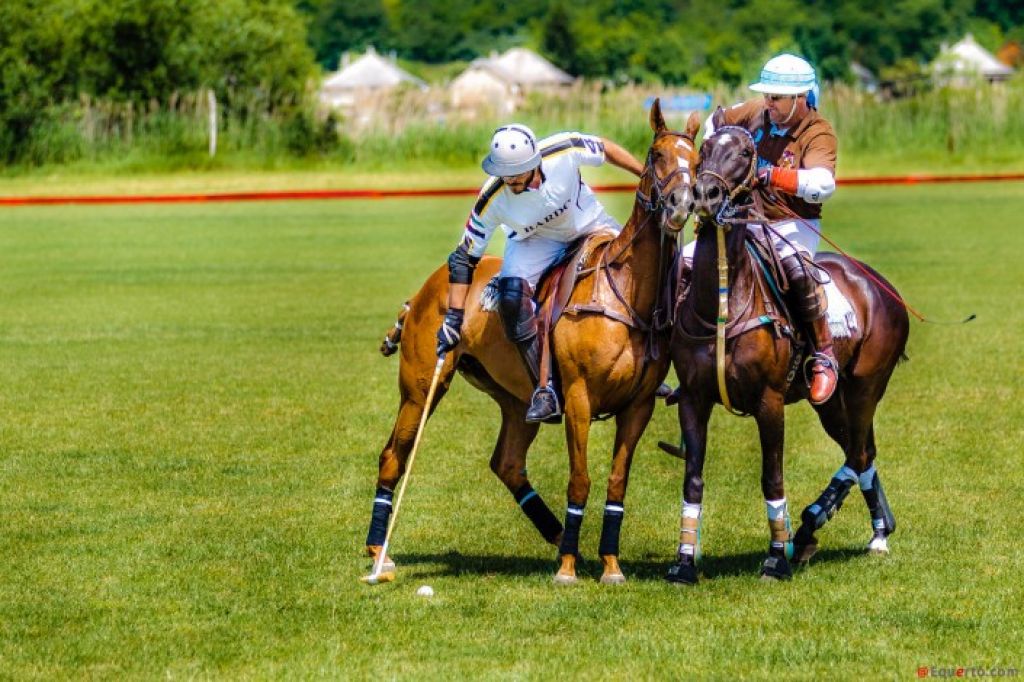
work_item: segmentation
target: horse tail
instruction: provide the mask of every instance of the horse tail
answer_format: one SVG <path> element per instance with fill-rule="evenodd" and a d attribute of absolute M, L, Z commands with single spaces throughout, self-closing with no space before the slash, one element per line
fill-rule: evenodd
<path fill-rule="evenodd" d="M 386 357 L 395 353 L 398 349 L 401 340 L 404 323 L 410 309 L 409 301 L 406 301 L 398 315 L 397 319 L 393 326 L 386 334 L 379 349 L 382 355 Z"/>
<path fill-rule="evenodd" d="M 902 364 L 910 361 L 910 357 L 907 355 L 905 351 L 901 352 L 900 356 L 898 359 L 897 364 Z"/>

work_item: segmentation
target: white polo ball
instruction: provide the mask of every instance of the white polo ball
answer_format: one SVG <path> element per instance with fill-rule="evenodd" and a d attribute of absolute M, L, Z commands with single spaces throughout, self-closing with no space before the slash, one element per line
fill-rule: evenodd
<path fill-rule="evenodd" d="M 431 597 L 434 595 L 434 591 L 432 587 L 428 585 L 422 585 L 417 590 L 416 594 L 423 597 Z"/>

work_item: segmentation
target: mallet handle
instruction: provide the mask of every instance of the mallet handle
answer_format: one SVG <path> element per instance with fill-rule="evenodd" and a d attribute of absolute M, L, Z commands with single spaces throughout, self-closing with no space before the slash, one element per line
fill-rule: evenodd
<path fill-rule="evenodd" d="M 430 409 L 439 381 L 444 363 L 446 358 L 446 354 L 439 356 L 437 361 L 420 420 L 398 494 L 395 500 L 393 510 L 386 533 L 384 542 L 374 564 L 372 575 L 376 576 L 380 574 L 392 534 L 398 515 L 400 507 L 411 473 L 415 458 L 424 429 L 425 425 L 430 413 Z"/>

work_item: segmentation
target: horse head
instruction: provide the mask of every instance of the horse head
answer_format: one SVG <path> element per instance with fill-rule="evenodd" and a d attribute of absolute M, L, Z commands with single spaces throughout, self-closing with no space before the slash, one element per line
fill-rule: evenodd
<path fill-rule="evenodd" d="M 638 199 L 650 213 L 660 214 L 662 230 L 671 234 L 676 234 L 681 231 L 694 208 L 692 179 L 695 175 L 698 157 L 697 148 L 694 140 L 700 125 L 700 118 L 695 112 L 690 116 L 683 132 L 668 129 L 660 107 L 660 100 L 655 99 L 650 112 L 650 124 L 654 134 L 654 139 L 648 153 L 644 170 L 637 192 Z"/>
<path fill-rule="evenodd" d="M 720 223 L 722 215 L 752 191 L 756 176 L 757 153 L 753 139 L 746 129 L 736 126 L 723 126 L 702 142 L 694 190 L 695 208 L 701 219 Z"/>

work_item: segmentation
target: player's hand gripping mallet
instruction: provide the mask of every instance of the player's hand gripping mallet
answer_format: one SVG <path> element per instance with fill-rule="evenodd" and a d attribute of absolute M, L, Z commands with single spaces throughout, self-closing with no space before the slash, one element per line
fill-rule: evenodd
<path fill-rule="evenodd" d="M 399 491 L 396 499 L 383 544 L 374 562 L 373 569 L 370 574 L 362 577 L 361 581 L 367 584 L 372 585 L 394 581 L 396 576 L 394 570 L 383 571 L 383 566 L 406 487 L 410 478 L 415 458 L 441 374 L 446 354 L 442 354 L 437 360 L 421 418 L 417 430 Z"/>

